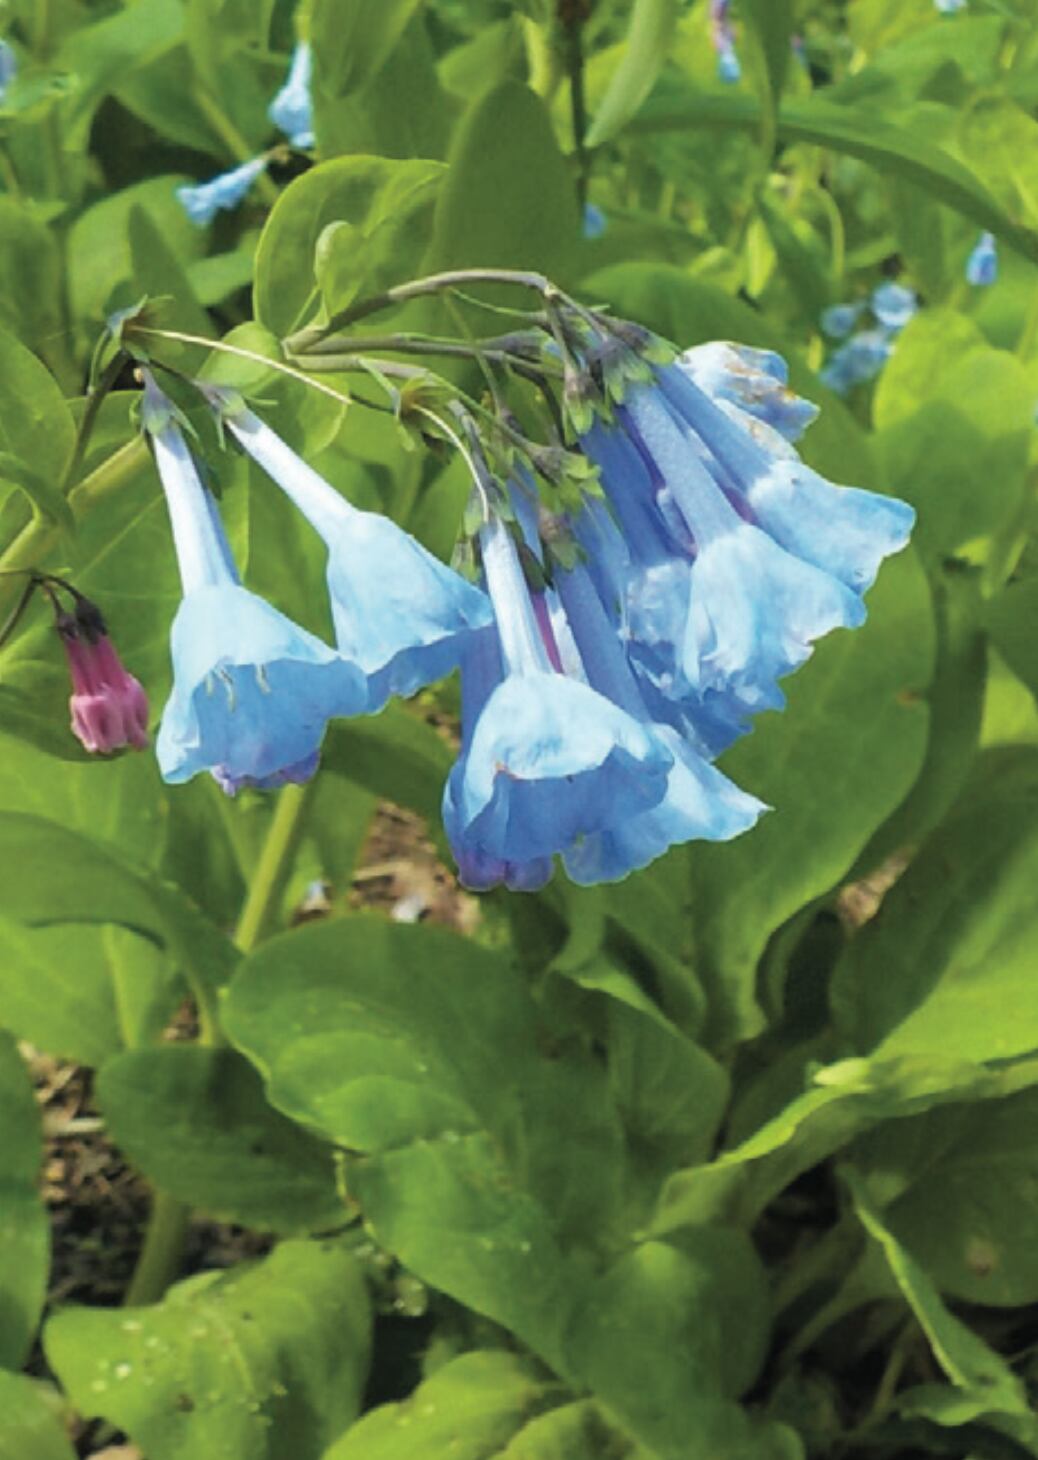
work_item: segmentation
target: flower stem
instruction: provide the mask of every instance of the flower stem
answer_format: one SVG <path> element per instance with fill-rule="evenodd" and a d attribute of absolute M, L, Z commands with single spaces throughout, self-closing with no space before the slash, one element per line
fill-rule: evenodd
<path fill-rule="evenodd" d="M 239 919 L 234 938 L 236 946 L 247 955 L 267 934 L 276 917 L 294 860 L 317 778 L 304 785 L 287 785 L 280 791 L 272 820 Z"/>
<path fill-rule="evenodd" d="M 382 293 L 359 300 L 332 316 L 325 324 L 307 326 L 291 335 L 282 342 L 286 350 L 293 355 L 304 353 L 316 341 L 361 319 L 407 301 L 473 283 L 498 283 L 532 290 L 544 296 L 553 293 L 553 286 L 545 275 L 534 272 L 492 268 L 475 268 L 447 271 L 395 286 Z"/>
<path fill-rule="evenodd" d="M 191 1216 L 189 1207 L 161 1190 L 155 1189 L 143 1245 L 124 1300 L 125 1306 L 142 1306 L 156 1303 L 161 1299 L 178 1272 Z"/>

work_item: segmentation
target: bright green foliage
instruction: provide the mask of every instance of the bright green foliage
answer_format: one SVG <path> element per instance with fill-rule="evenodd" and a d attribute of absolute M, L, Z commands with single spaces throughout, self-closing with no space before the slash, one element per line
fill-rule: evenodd
<path fill-rule="evenodd" d="M 0 108 L 0 1460 L 70 1460 L 126 1441 L 152 1460 L 893 1460 L 906 1456 L 1038 1457 L 1034 1307 L 1038 1302 L 1038 515 L 1038 10 L 1032 0 L 974 0 L 953 16 L 926 0 L 731 0 L 743 81 L 719 82 L 706 1 L 306 0 L 9 0 L 0 26 L 18 64 Z M 184 374 L 229 387 L 357 508 L 387 514 L 444 561 L 477 517 L 449 403 L 465 400 L 505 474 L 518 438 L 547 442 L 556 428 L 522 342 L 531 326 L 557 327 L 552 292 L 479 280 L 398 303 L 385 293 L 433 271 L 521 269 L 684 347 L 730 339 L 783 355 L 794 391 L 821 407 L 797 450 L 825 478 L 908 500 L 919 514 L 911 546 L 883 566 L 862 629 L 827 637 L 721 768 L 773 808 L 742 838 L 680 847 L 617 885 L 462 898 L 452 882 L 440 803 L 457 747 L 457 681 L 329 727 L 313 785 L 227 800 L 207 778 L 164 786 L 151 753 L 89 757 L 69 731 L 69 679 L 45 592 L 5 631 L 32 569 L 59 575 L 98 603 L 125 664 L 148 690 L 154 735 L 170 681 L 169 627 L 181 596 L 166 507 L 138 424 L 135 361 L 100 339 L 109 312 L 184 410 L 246 584 L 316 635 L 331 638 L 323 543 L 275 485 L 219 434 Z M 155 1214 L 127 1307 L 91 1295 L 46 1162 L 61 1237 L 51 1278 L 40 1115 L 27 1074 L 66 1060 L 86 1068 L 82 1111 L 46 1106 L 43 1133 L 105 1173 L 121 1161 L 148 1187 Z M 878 378 L 838 395 L 818 377 L 839 346 L 820 325 L 832 305 L 860 306 L 893 281 L 920 299 Z M 315 148 L 289 147 L 267 115 L 299 39 L 312 44 Z M 238 206 L 197 227 L 175 193 L 263 154 L 268 164 Z M 997 237 L 998 281 L 972 286 L 963 271 L 981 228 Z M 214 1272 L 214 1221 L 241 1227 L 248 1258 Z M 88 1255 L 114 1229 L 103 1207 L 81 1242 Z M 561 371 L 559 339 L 536 366 Z"/>

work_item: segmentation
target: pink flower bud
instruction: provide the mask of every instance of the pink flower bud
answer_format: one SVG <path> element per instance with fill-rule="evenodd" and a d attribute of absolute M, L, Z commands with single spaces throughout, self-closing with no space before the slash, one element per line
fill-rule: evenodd
<path fill-rule="evenodd" d="M 148 748 L 148 702 L 142 686 L 125 668 L 103 628 L 78 616 L 62 614 L 57 626 L 68 660 L 73 688 L 70 704 L 72 731 L 89 752 L 107 753 L 129 745 L 136 749 Z"/>

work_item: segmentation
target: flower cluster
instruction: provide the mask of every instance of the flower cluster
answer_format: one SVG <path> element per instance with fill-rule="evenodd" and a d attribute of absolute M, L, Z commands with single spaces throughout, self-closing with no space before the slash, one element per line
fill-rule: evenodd
<path fill-rule="evenodd" d="M 72 732 L 89 753 L 107 753 L 128 747 L 141 750 L 149 746 L 147 698 L 141 685 L 125 668 L 108 635 L 104 619 L 96 605 L 73 589 L 73 611 L 62 610 L 56 603 L 55 626 L 66 654 L 73 690 L 69 703 Z M 53 588 L 48 583 L 48 590 L 53 598 Z"/>
<path fill-rule="evenodd" d="M 289 497 L 324 542 L 334 645 L 300 627 L 243 585 L 215 500 L 202 484 L 180 413 L 145 368 L 142 413 L 168 507 L 184 595 L 170 633 L 174 684 L 158 731 L 157 754 L 163 777 L 177 783 L 207 770 L 227 793 L 305 781 L 314 773 L 328 720 L 372 712 L 462 668 L 461 746 L 442 800 L 445 829 L 465 886 L 534 890 L 548 882 L 557 856 L 576 883 L 614 882 L 688 840 L 730 840 L 752 827 L 766 807 L 713 764 L 760 712 L 783 707 L 782 679 L 804 663 L 821 636 L 864 622 L 864 597 L 885 557 L 905 545 L 914 514 L 903 502 L 827 482 L 803 462 L 794 444 L 818 412 L 788 389 L 785 364 L 777 355 L 719 342 L 678 355 L 644 330 L 551 297 L 548 328 L 522 340 L 558 384 L 568 444 L 531 442 L 502 414 L 480 427 L 463 403 L 423 413 L 463 450 L 475 481 L 470 554 L 477 583 L 446 566 L 386 517 L 354 508 L 230 389 L 194 382 L 221 429 Z M 872 301 L 893 320 L 898 299 Z"/>
<path fill-rule="evenodd" d="M 886 282 L 875 289 L 867 303 L 863 301 L 837 304 L 824 311 L 821 320 L 823 332 L 834 339 L 844 341 L 829 359 L 820 374 L 823 383 L 839 394 L 846 394 L 853 386 L 873 380 L 881 371 L 891 356 L 897 337 L 918 310 L 918 298 L 912 290 L 893 282 Z M 856 326 L 866 312 L 874 316 L 866 329 L 856 330 Z"/>
<path fill-rule="evenodd" d="M 174 407 L 147 372 L 142 421 L 152 440 L 158 472 L 166 496 L 184 595 L 172 627 L 173 689 L 161 721 L 157 754 L 164 779 L 179 783 L 206 769 L 230 795 L 246 785 L 263 789 L 310 779 L 329 719 L 378 711 L 391 693 L 408 694 L 455 668 L 466 636 L 489 621 L 490 607 L 481 591 L 444 566 L 386 518 L 355 509 L 252 414 L 233 393 L 205 387 L 208 400 L 235 438 L 297 505 L 328 545 L 328 584 L 337 643 L 333 649 L 243 586 L 214 500 L 203 486 Z"/>
<path fill-rule="evenodd" d="M 447 783 L 444 824 L 466 885 L 536 889 L 550 877 L 555 853 L 577 883 L 615 881 L 682 841 L 730 839 L 751 827 L 765 807 L 726 779 L 711 760 L 747 729 L 754 714 L 785 703 L 778 681 L 808 659 L 815 641 L 837 627 L 856 628 L 865 618 L 864 596 L 883 558 L 905 545 L 915 516 L 901 501 L 829 483 L 803 464 L 792 443 L 816 415 L 813 407 L 787 390 L 785 365 L 778 356 L 720 343 L 701 347 L 660 368 L 651 368 L 626 342 L 591 332 L 567 391 L 582 450 L 599 470 L 604 499 L 589 498 L 571 515 L 538 514 L 522 478 L 512 481 L 507 513 L 492 514 L 480 532 L 482 565 L 496 625 L 471 641 L 463 663 L 462 753 Z"/>

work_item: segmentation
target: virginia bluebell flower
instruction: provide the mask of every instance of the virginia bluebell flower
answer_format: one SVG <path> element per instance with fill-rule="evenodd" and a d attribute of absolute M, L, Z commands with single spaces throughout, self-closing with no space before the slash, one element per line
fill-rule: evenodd
<path fill-rule="evenodd" d="M 606 231 L 607 225 L 607 218 L 601 209 L 593 203 L 587 202 L 584 207 L 582 223 L 582 231 L 584 238 L 592 240 L 602 237 Z"/>
<path fill-rule="evenodd" d="M 480 532 L 483 567 L 495 615 L 498 661 L 484 648 L 476 669 L 481 678 L 468 703 L 462 751 L 450 775 L 444 797 L 444 826 L 465 881 L 480 887 L 501 879 L 514 886 L 534 886 L 546 879 L 551 856 L 574 846 L 579 839 L 616 826 L 660 804 L 666 794 L 675 758 L 659 736 L 586 683 L 558 671 L 544 620 L 538 621 L 515 543 L 503 522 L 493 517 Z"/>
<path fill-rule="evenodd" d="M 855 333 L 830 358 L 819 373 L 820 381 L 838 394 L 846 394 L 853 386 L 869 382 L 880 373 L 892 354 L 895 334 L 881 327 Z"/>
<path fill-rule="evenodd" d="M 791 444 L 812 416 L 785 387 L 784 368 L 777 356 L 733 347 L 709 346 L 656 371 L 653 383 L 629 381 L 612 427 L 599 420 L 583 435 L 582 447 L 601 470 L 603 487 L 619 522 L 631 562 L 612 595 L 621 605 L 615 613 L 634 665 L 657 697 L 673 702 L 709 752 L 715 754 L 746 728 L 750 714 L 785 703 L 777 681 L 807 659 L 814 641 L 837 627 L 857 627 L 866 616 L 862 595 L 875 578 L 880 561 L 906 542 L 915 514 L 902 502 L 832 485 L 805 466 Z M 601 590 L 604 570 L 591 567 Z"/>
<path fill-rule="evenodd" d="M 383 515 L 356 509 L 239 400 L 223 390 L 201 387 L 237 441 L 292 500 L 323 539 L 328 549 L 327 579 L 339 654 L 360 670 L 367 684 L 367 713 L 381 709 L 391 695 L 407 696 L 457 668 L 464 643 L 472 631 L 491 623 L 492 611 L 486 595 L 423 548 L 413 537 Z"/>
<path fill-rule="evenodd" d="M 719 79 L 728 84 L 737 83 L 741 78 L 742 70 L 735 46 L 735 37 L 729 14 L 730 8 L 730 0 L 710 0 L 710 22 L 711 38 L 717 57 L 717 69 Z"/>
<path fill-rule="evenodd" d="M 294 49 L 287 79 L 268 107 L 268 117 L 288 137 L 293 147 L 306 150 L 314 146 L 315 139 L 312 112 L 312 50 L 309 42 L 299 42 Z"/>
<path fill-rule="evenodd" d="M 935 7 L 943 14 L 951 14 L 959 12 L 966 8 L 967 0 L 934 0 Z"/>
<path fill-rule="evenodd" d="M 879 324 L 886 329 L 898 332 L 906 326 L 918 311 L 918 297 L 913 290 L 892 281 L 888 281 L 876 287 L 871 295 L 870 306 Z"/>
<path fill-rule="evenodd" d="M 267 788 L 308 779 L 314 773 L 327 721 L 333 716 L 358 714 L 365 708 L 366 686 L 358 668 L 242 586 L 215 505 L 202 484 L 172 406 L 148 375 L 142 419 L 152 438 L 157 467 L 168 505 L 184 595 L 171 629 L 174 686 L 162 717 L 156 750 L 163 779 L 177 783 L 207 769 L 229 795 L 246 786 Z"/>
<path fill-rule="evenodd" d="M 16 77 L 18 68 L 17 58 L 14 51 L 6 41 L 0 41 L 0 105 L 4 101 L 9 87 Z"/>
<path fill-rule="evenodd" d="M 233 210 L 240 205 L 256 180 L 266 169 L 269 160 L 265 155 L 252 159 L 202 184 L 178 186 L 176 195 L 192 223 L 200 227 L 208 225 L 220 210 Z"/>
<path fill-rule="evenodd" d="M 992 233 L 985 231 L 980 236 L 968 258 L 965 271 L 967 281 L 974 286 L 987 286 L 995 283 L 998 276 L 998 259 L 996 238 Z"/>
<path fill-rule="evenodd" d="M 841 340 L 846 338 L 855 327 L 865 307 L 861 301 L 836 304 L 825 309 L 819 319 L 823 332 L 831 338 Z"/>
<path fill-rule="evenodd" d="M 56 627 L 66 653 L 73 689 L 69 704 L 72 731 L 90 753 L 108 753 L 129 746 L 139 750 L 148 747 L 148 704 L 146 695 L 138 680 L 127 671 L 108 635 L 104 621 L 98 608 L 78 594 L 74 613 L 62 612 L 57 615 Z"/>

